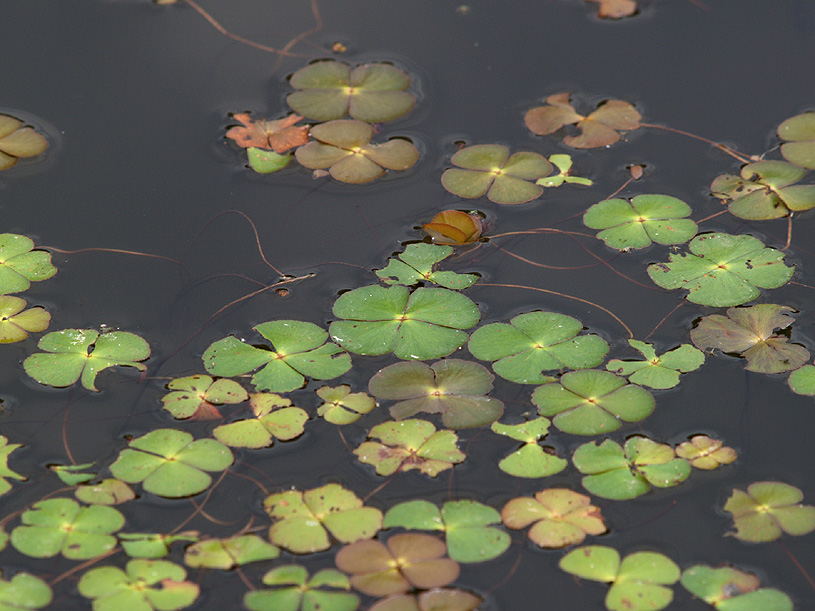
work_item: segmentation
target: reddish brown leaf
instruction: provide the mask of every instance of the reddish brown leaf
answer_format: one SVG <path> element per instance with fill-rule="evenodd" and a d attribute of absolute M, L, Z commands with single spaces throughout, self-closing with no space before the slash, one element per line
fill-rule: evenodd
<path fill-rule="evenodd" d="M 608 18 L 617 19 L 632 15 L 637 11 L 637 4 L 635 0 L 589 0 L 587 1 L 599 3 L 597 16 L 601 18 Z"/>
<path fill-rule="evenodd" d="M 270 121 L 262 120 L 252 121 L 247 113 L 241 113 L 233 116 L 244 126 L 237 126 L 228 130 L 226 136 L 234 140 L 240 146 L 244 148 L 255 147 L 274 151 L 280 155 L 293 148 L 303 145 L 308 142 L 309 126 L 295 126 L 294 124 L 301 120 L 301 116 L 293 114 L 282 119 Z"/>

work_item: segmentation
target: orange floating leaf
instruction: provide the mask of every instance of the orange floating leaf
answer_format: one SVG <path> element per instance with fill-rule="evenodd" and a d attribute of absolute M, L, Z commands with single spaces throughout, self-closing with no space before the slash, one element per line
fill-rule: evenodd
<path fill-rule="evenodd" d="M 243 148 L 255 147 L 274 151 L 279 154 L 307 143 L 309 134 L 309 125 L 295 126 L 294 124 L 301 120 L 303 116 L 292 114 L 282 119 L 269 121 L 265 120 L 252 121 L 247 112 L 233 115 L 243 125 L 233 127 L 228 130 L 226 136 L 234 141 Z"/>
<path fill-rule="evenodd" d="M 434 243 L 439 244 L 460 245 L 475 242 L 480 238 L 483 230 L 483 221 L 478 215 L 456 210 L 446 210 L 435 215 L 432 220 L 421 228 L 430 235 Z"/>
<path fill-rule="evenodd" d="M 587 0 L 587 1 L 599 3 L 597 16 L 601 18 L 606 18 L 617 19 L 633 15 L 637 10 L 637 2 L 634 0 Z"/>

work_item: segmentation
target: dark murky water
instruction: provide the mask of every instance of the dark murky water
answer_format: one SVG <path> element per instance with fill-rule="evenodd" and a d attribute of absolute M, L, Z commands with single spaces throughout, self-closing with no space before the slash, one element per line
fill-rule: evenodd
<path fill-rule="evenodd" d="M 318 1 L 324 28 L 294 49 L 311 57 L 326 57 L 333 41 L 347 44 L 346 61 L 390 60 L 414 75 L 421 98 L 415 111 L 382 131 L 415 139 L 423 158 L 408 174 L 357 187 L 315 180 L 302 168 L 262 177 L 248 171 L 223 136 L 229 113 L 247 110 L 274 117 L 285 112 L 286 77 L 309 58 L 278 59 L 217 34 L 189 5 L 159 7 L 145 1 L 5 0 L 0 23 L 0 110 L 27 119 L 48 133 L 52 146 L 43 160 L 0 175 L 1 232 L 25 233 L 41 245 L 70 250 L 101 246 L 180 258 L 184 265 L 102 251 L 53 256 L 60 273 L 24 294 L 53 313 L 52 329 L 108 325 L 144 335 L 154 349 L 148 375 L 167 378 L 202 372 L 200 355 L 211 342 L 230 334 L 250 336 L 253 324 L 291 317 L 326 325 L 337 292 L 366 284 L 403 241 L 421 239 L 416 227 L 442 208 L 476 207 L 488 214 L 496 233 L 544 226 L 581 213 L 624 183 L 627 164 L 646 163 L 648 177 L 623 193 L 666 193 L 688 201 L 698 219 L 721 209 L 707 191 L 714 176 L 738 169 L 734 160 L 702 143 L 654 130 L 640 130 L 610 149 L 573 153 L 580 173 L 596 180 L 591 190 L 563 187 L 526 206 L 500 207 L 485 200 L 463 202 L 443 190 L 438 179 L 458 141 L 505 144 L 548 154 L 569 151 L 555 139 L 533 137 L 522 123 L 523 112 L 554 92 L 571 90 L 590 103 L 613 97 L 635 102 L 647 121 L 684 129 L 759 155 L 772 146 L 779 121 L 815 106 L 815 7 L 804 0 L 681 0 L 644 2 L 641 16 L 613 23 L 592 18 L 592 6 L 578 0 L 471 2 L 465 14 L 456 2 L 419 0 L 414 2 Z M 768 478 L 799 486 L 810 504 L 815 501 L 811 445 L 815 403 L 788 391 L 784 377 L 744 373 L 742 361 L 717 355 L 672 391 L 657 393 L 657 411 L 639 426 L 630 425 L 613 435 L 614 440 L 639 431 L 674 444 L 697 432 L 718 436 L 741 452 L 738 464 L 710 473 L 695 472 L 685 484 L 624 503 L 601 502 L 611 533 L 595 541 L 626 552 L 654 548 L 686 566 L 729 562 L 759 573 L 764 584 L 787 591 L 800 609 L 813 609 L 813 593 L 780 544 L 748 545 L 723 535 L 731 525 L 721 508 L 733 488 Z M 125 443 L 124 437 L 171 425 L 204 437 L 213 424 L 176 424 L 159 408 L 163 379 L 140 384 L 128 371 L 102 373 L 99 394 L 37 387 L 18 365 L 37 346 L 34 338 L 0 349 L 1 433 L 26 447 L 14 453 L 9 466 L 31 478 L 0 499 L 3 517 L 60 487 L 42 465 L 67 462 L 62 430 L 75 460 L 109 466 Z M 601 609 L 605 587 L 575 580 L 555 567 L 563 552 L 536 550 L 517 532 L 511 549 L 496 561 L 465 567 L 457 584 L 489 596 L 485 609 Z M 679 293 L 663 293 L 623 281 L 603 266 L 564 272 L 525 265 L 487 244 L 463 268 L 478 271 L 490 282 L 539 286 L 603 304 L 625 321 L 642 338 L 680 301 Z M 515 443 L 491 440 L 486 432 L 464 432 L 467 462 L 436 481 L 412 473 L 401 475 L 369 502 L 383 509 L 409 498 L 474 498 L 499 508 L 510 498 L 560 484 L 580 488 L 574 468 L 541 482 L 504 477 L 495 465 Z M 238 452 L 238 471 L 260 477 L 268 489 L 309 488 L 335 480 L 364 496 L 382 480 L 358 464 L 330 424 L 313 420 L 299 440 L 257 452 Z M 200 0 L 225 27 L 246 38 L 278 47 L 315 24 L 307 2 Z M 480 305 L 485 323 L 537 308 L 572 314 L 620 350 L 627 334 L 602 311 L 538 292 L 477 286 L 466 293 Z M 232 477 L 212 495 L 206 510 L 230 525 L 191 524 L 214 536 L 227 536 L 250 521 L 267 525 L 257 487 Z M 277 276 L 260 261 L 248 223 L 228 210 L 241 210 L 256 223 L 268 259 L 288 274 L 317 273 L 284 299 L 269 291 L 211 318 L 222 306 L 255 289 Z M 171 529 L 192 511 L 190 503 L 143 498 L 122 507 L 129 531 Z M 504 243 L 513 252 L 548 265 L 590 265 L 595 260 L 565 238 L 535 236 Z M 792 339 L 813 348 L 813 290 L 788 286 L 762 294 L 761 302 L 788 304 L 800 311 Z M 811 211 L 796 218 L 790 260 L 800 266 L 795 280 L 813 285 L 815 217 Z M 196 610 L 228 605 L 245 591 L 234 573 L 197 573 L 203 593 Z M 772 246 L 784 245 L 785 220 L 748 224 L 724 215 L 702 225 L 702 230 L 752 233 Z M 694 318 L 719 310 L 689 305 L 670 318 L 652 338 L 664 349 L 686 341 Z M 64 560 L 29 560 L 8 547 L 0 564 L 6 574 L 23 569 L 50 579 L 74 565 Z M 645 264 L 666 258 L 663 248 L 616 258 L 614 268 L 648 285 Z M 355 367 L 338 381 L 363 391 L 371 374 L 394 359 L 354 357 Z M 507 415 L 529 411 L 529 389 L 497 380 L 495 394 L 507 403 Z M 782 540 L 808 570 L 815 570 L 811 536 Z M 84 608 L 71 579 L 57 585 L 55 609 Z M 382 410 L 344 432 L 353 447 L 386 412 Z M 547 440 L 564 457 L 586 440 L 554 433 Z M 296 404 L 313 411 L 318 403 L 313 384 L 292 396 Z M 675 609 L 707 609 L 677 586 Z M 333 552 L 299 559 L 312 569 L 332 565 Z M 269 563 L 244 569 L 256 584 Z M 588 246 L 606 258 L 610 253 L 599 241 Z M 581 230 L 579 218 L 557 226 Z"/>

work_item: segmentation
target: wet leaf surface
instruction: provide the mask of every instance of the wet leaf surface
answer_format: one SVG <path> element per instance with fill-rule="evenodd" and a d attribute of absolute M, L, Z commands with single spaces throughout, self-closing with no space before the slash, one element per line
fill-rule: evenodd
<path fill-rule="evenodd" d="M 745 492 L 735 488 L 723 509 L 732 514 L 736 530 L 732 535 L 743 541 L 762 542 L 775 540 L 784 533 L 795 536 L 805 535 L 815 530 L 815 507 L 802 504 L 803 495 L 798 488 L 779 482 L 764 481 L 750 484 Z"/>

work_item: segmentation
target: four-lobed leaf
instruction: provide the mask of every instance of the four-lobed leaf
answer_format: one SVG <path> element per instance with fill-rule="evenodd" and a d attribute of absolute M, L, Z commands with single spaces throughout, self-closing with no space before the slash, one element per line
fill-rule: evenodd
<path fill-rule="evenodd" d="M 449 428 L 466 428 L 482 426 L 497 420 L 503 412 L 503 402 L 487 395 L 492 389 L 493 376 L 480 364 L 459 359 L 446 359 L 429 366 L 417 361 L 397 363 L 384 368 L 372 377 L 369 383 L 369 392 L 378 399 L 399 401 L 390 408 L 391 416 L 398 420 L 409 418 L 420 412 L 440 413 L 445 426 Z"/>
<path fill-rule="evenodd" d="M 213 436 L 220 442 L 232 447 L 242 447 L 256 449 L 271 446 L 275 438 L 283 441 L 293 440 L 304 433 L 304 425 L 308 418 L 308 414 L 299 407 L 293 407 L 290 400 L 273 393 L 256 393 L 251 396 L 250 403 L 255 418 L 244 419 L 216 427 L 213 431 Z"/>
<path fill-rule="evenodd" d="M 34 250 L 34 242 L 26 236 L 17 234 L 3 233 L 0 237 L 0 295 L 25 291 L 30 287 L 31 282 L 46 280 L 54 275 L 58 270 L 52 265 L 50 253 L 42 250 Z M 0 115 L 0 125 L 2 122 L 2 115 Z"/>
<path fill-rule="evenodd" d="M 333 312 L 340 320 L 332 322 L 329 329 L 332 339 L 351 353 L 366 355 L 380 355 L 392 352 L 402 360 L 426 360 L 446 356 L 464 344 L 468 337 L 466 330 L 474 326 L 480 319 L 479 309 L 469 298 L 455 291 L 441 288 L 419 288 L 412 291 L 399 284 L 386 288 L 378 285 L 370 285 L 342 294 L 333 305 Z"/>
<path fill-rule="evenodd" d="M 756 542 L 765 542 L 777 539 L 784 533 L 795 536 L 804 535 L 815 530 L 815 507 L 802 504 L 803 495 L 799 488 L 780 482 L 764 481 L 750 484 L 746 492 L 735 488 L 723 508 L 732 515 L 736 529 L 732 535 L 743 541 Z"/>
<path fill-rule="evenodd" d="M 229 404 L 238 404 L 248 399 L 248 393 L 236 382 L 225 378 L 215 381 L 212 377 L 200 374 L 174 379 L 166 385 L 170 392 L 161 399 L 164 409 L 171 413 L 176 419 L 211 419 L 220 418 L 220 413 L 214 405 Z"/>
<path fill-rule="evenodd" d="M 689 244 L 690 254 L 669 254 L 669 263 L 653 263 L 648 268 L 648 274 L 658 286 L 668 289 L 688 289 L 687 300 L 697 304 L 720 307 L 741 305 L 759 296 L 761 288 L 778 288 L 790 280 L 795 269 L 785 265 L 783 252 L 767 247 L 757 238 L 747 235 L 733 235 L 721 233 L 707 233 L 695 237 Z"/>
<path fill-rule="evenodd" d="M 346 425 L 357 421 L 361 416 L 370 412 L 376 407 L 376 399 L 365 393 L 352 393 L 349 385 L 341 385 L 337 387 L 324 386 L 314 392 L 325 402 L 317 410 L 318 415 L 334 425 Z"/>
<path fill-rule="evenodd" d="M 461 149 L 452 156 L 451 163 L 457 167 L 448 169 L 442 174 L 441 183 L 447 191 L 464 198 L 477 198 L 486 194 L 491 201 L 501 204 L 522 204 L 538 198 L 543 192 L 543 187 L 533 182 L 552 173 L 552 164 L 542 155 L 532 152 L 518 152 L 510 155 L 507 146 L 495 145 L 474 145 Z"/>
<path fill-rule="evenodd" d="M 331 379 L 346 373 L 351 367 L 351 357 L 333 342 L 326 342 L 329 333 L 312 323 L 290 320 L 276 320 L 257 325 L 253 328 L 272 344 L 272 350 L 259 348 L 243 342 L 233 336 L 216 341 L 207 348 L 202 357 L 207 372 L 213 375 L 227 377 L 242 375 L 258 369 L 251 379 L 256 389 L 276 392 L 288 392 L 302 387 L 306 382 L 306 377 L 321 380 Z"/>
<path fill-rule="evenodd" d="M 680 373 L 686 373 L 698 369 L 704 362 L 704 352 L 688 344 L 684 344 L 663 354 L 658 357 L 652 345 L 638 340 L 628 339 L 629 345 L 638 351 L 644 356 L 646 360 L 628 361 L 613 359 L 607 363 L 606 368 L 613 373 L 627 377 L 631 383 L 658 389 L 667 389 L 675 387 L 679 382 Z"/>
<path fill-rule="evenodd" d="M 668 606 L 673 599 L 673 592 L 670 586 L 680 580 L 680 569 L 672 560 L 663 554 L 645 551 L 631 553 L 621 560 L 619 554 L 615 549 L 605 546 L 584 546 L 571 551 L 559 561 L 559 566 L 562 570 L 582 578 L 612 584 L 605 598 L 606 608 L 610 611 L 657 611 Z"/>
<path fill-rule="evenodd" d="M 38 348 L 45 351 L 28 356 L 23 363 L 25 371 L 37 382 L 56 387 L 68 387 L 80 379 L 84 388 L 93 391 L 99 391 L 95 386 L 95 380 L 98 373 L 107 368 L 115 366 L 130 366 L 143 371 L 147 368 L 140 362 L 148 358 L 151 352 L 148 343 L 141 337 L 132 333 L 120 331 L 113 331 L 101 334 L 97 330 L 85 329 L 66 329 L 46 334 L 39 340 Z"/>
<path fill-rule="evenodd" d="M 435 265 L 453 253 L 453 248 L 449 246 L 421 243 L 408 245 L 403 252 L 390 259 L 386 267 L 375 272 L 385 284 L 398 284 L 410 286 L 422 282 L 427 282 L 439 285 L 445 288 L 456 290 L 466 289 L 474 284 L 479 277 L 473 274 L 460 274 L 450 271 L 434 271 Z"/>
<path fill-rule="evenodd" d="M 397 422 L 386 422 L 373 427 L 367 436 L 371 439 L 376 439 L 380 442 L 369 441 L 363 442 L 354 452 L 362 463 L 374 465 L 378 475 L 388 476 L 399 471 L 417 470 L 432 477 L 437 476 L 441 471 L 452 468 L 455 464 L 463 462 L 466 457 L 457 447 L 458 436 L 452 431 L 437 431 L 433 423 L 421 420 L 411 419 Z"/>
<path fill-rule="evenodd" d="M 535 493 L 534 497 L 517 497 L 507 502 L 501 513 L 503 523 L 510 529 L 522 529 L 531 524 L 528 534 L 529 538 L 540 547 L 551 548 L 560 548 L 570 545 L 582 543 L 587 535 L 599 535 L 608 531 L 599 508 L 592 505 L 589 497 L 564 488 L 551 488 Z"/>
<path fill-rule="evenodd" d="M 780 373 L 800 368 L 809 358 L 809 352 L 802 345 L 790 343 L 786 336 L 774 333 L 776 329 L 784 329 L 790 326 L 795 320 L 788 314 L 795 311 L 791 307 L 772 304 L 761 304 L 753 306 L 728 308 L 726 316 L 715 314 L 704 317 L 691 332 L 691 340 L 701 350 L 718 349 L 723 352 L 739 354 L 747 360 L 746 370 L 762 373 Z"/>
<path fill-rule="evenodd" d="M 721 611 L 793 611 L 793 604 L 790 598 L 782 592 L 771 588 L 760 588 L 760 581 L 755 575 L 727 566 L 715 568 L 703 565 L 694 565 L 683 571 L 680 583 L 692 594 Z"/>
<path fill-rule="evenodd" d="M 225 570 L 252 562 L 276 559 L 280 554 L 279 548 L 263 540 L 258 535 L 248 534 L 221 539 L 209 539 L 196 542 L 186 548 L 184 556 L 184 563 L 190 568 L 215 568 Z"/>
<path fill-rule="evenodd" d="M 639 386 L 626 383 L 625 379 L 609 372 L 597 370 L 580 370 L 567 373 L 561 376 L 559 383 L 548 383 L 536 388 L 532 395 L 532 401 L 538 408 L 540 415 L 553 418 L 552 423 L 563 432 L 580 435 L 594 435 L 611 432 L 620 428 L 623 422 L 638 422 L 650 415 L 655 408 L 655 401 L 651 393 Z"/>
<path fill-rule="evenodd" d="M 345 574 L 333 569 L 321 569 L 310 578 L 306 567 L 295 565 L 286 565 L 273 568 L 264 575 L 262 581 L 271 588 L 251 591 L 246 593 L 243 600 L 245 607 L 251 611 L 317 611 L 321 609 L 328 611 L 355 611 L 359 605 L 359 597 L 349 591 L 351 587 L 350 580 Z"/>
<path fill-rule="evenodd" d="M 234 118 L 243 125 L 230 128 L 225 135 L 235 141 L 241 148 L 256 148 L 274 151 L 277 154 L 282 154 L 298 146 L 308 143 L 309 125 L 298 126 L 294 125 L 303 118 L 295 113 L 282 119 L 269 121 L 265 120 L 252 120 L 248 113 L 234 114 Z"/>
<path fill-rule="evenodd" d="M 491 426 L 491 430 L 497 434 L 504 435 L 524 443 L 522 447 L 501 460 L 498 465 L 501 470 L 516 477 L 533 478 L 539 478 L 553 475 L 560 472 L 566 468 L 568 461 L 557 456 L 553 448 L 545 448 L 538 444 L 538 440 L 546 436 L 550 423 L 549 419 L 539 417 L 520 424 L 510 425 L 494 422 Z"/>
<path fill-rule="evenodd" d="M 479 328 L 471 335 L 468 345 L 470 351 L 477 359 L 493 361 L 493 370 L 502 377 L 511 381 L 524 384 L 539 384 L 555 381 L 552 377 L 544 375 L 543 372 L 564 369 L 587 369 L 600 364 L 609 348 L 607 343 L 597 335 L 579 335 L 583 329 L 582 323 L 573 317 L 550 312 L 531 312 L 516 316 L 508 323 L 492 323 Z"/>
<path fill-rule="evenodd" d="M 583 216 L 583 222 L 589 228 L 602 230 L 596 235 L 608 246 L 622 251 L 645 248 L 654 242 L 665 245 L 681 244 L 690 240 L 697 232 L 696 222 L 686 218 L 693 210 L 683 201 L 667 195 L 638 195 L 629 201 L 618 198 L 605 200 L 591 206 Z"/>
<path fill-rule="evenodd" d="M 738 456 L 735 450 L 724 445 L 721 440 L 713 439 L 705 435 L 694 435 L 688 441 L 681 443 L 676 449 L 676 455 L 680 458 L 687 460 L 693 467 L 704 470 L 713 470 L 720 466 L 734 462 Z"/>

